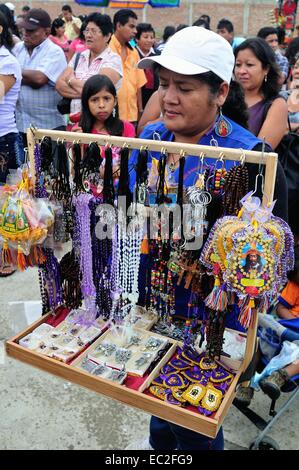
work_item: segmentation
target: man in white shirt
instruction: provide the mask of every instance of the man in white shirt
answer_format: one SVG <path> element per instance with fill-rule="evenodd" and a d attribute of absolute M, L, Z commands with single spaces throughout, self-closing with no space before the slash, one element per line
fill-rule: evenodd
<path fill-rule="evenodd" d="M 48 129 L 65 129 L 65 118 L 57 111 L 57 104 L 61 98 L 55 89 L 56 80 L 67 66 L 65 56 L 61 48 L 54 44 L 48 37 L 51 25 L 51 18 L 45 10 L 39 9 L 31 9 L 22 21 L 21 26 L 24 31 L 24 41 L 16 44 L 13 51 L 21 66 L 22 70 L 22 85 L 16 109 L 16 118 L 18 130 L 22 133 L 26 133 L 31 124 L 36 127 Z"/>
<path fill-rule="evenodd" d="M 79 35 L 82 22 L 81 22 L 80 18 L 74 16 L 72 10 L 72 8 L 68 5 L 64 5 L 62 8 L 62 19 L 64 20 L 65 24 L 65 34 L 68 40 L 71 41 L 77 38 Z"/>

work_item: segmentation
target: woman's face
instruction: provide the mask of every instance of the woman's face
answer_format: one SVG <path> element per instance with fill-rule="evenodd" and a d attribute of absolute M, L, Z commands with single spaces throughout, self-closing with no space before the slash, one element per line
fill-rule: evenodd
<path fill-rule="evenodd" d="M 299 59 L 297 59 L 297 61 L 295 63 L 292 74 L 293 76 L 293 80 L 296 80 L 298 83 L 299 77 Z"/>
<path fill-rule="evenodd" d="M 116 98 L 108 91 L 104 89 L 95 94 L 91 96 L 88 100 L 88 104 L 90 112 L 96 120 L 104 123 L 109 117 L 112 113 L 113 109 L 116 104 Z"/>
<path fill-rule="evenodd" d="M 192 76 L 188 76 L 176 73 L 163 68 L 160 71 L 160 79 L 159 94 L 160 104 L 165 124 L 168 129 L 181 137 L 196 136 L 209 129 L 214 122 L 218 112 L 218 108 L 224 104 L 228 91 L 228 86 L 225 82 L 220 86 L 220 90 L 216 96 L 212 95 L 208 86 Z"/>
<path fill-rule="evenodd" d="M 155 37 L 153 32 L 143 32 L 142 34 L 141 32 L 140 38 L 136 40 L 138 45 L 140 49 L 146 53 L 148 53 L 153 46 L 155 41 Z"/>
<path fill-rule="evenodd" d="M 56 35 L 59 37 L 64 35 L 65 31 L 65 26 L 61 26 L 61 27 L 56 28 Z"/>
<path fill-rule="evenodd" d="M 236 58 L 235 67 L 234 72 L 236 80 L 240 83 L 245 92 L 247 91 L 260 90 L 263 83 L 268 72 L 268 68 L 264 69 L 262 63 L 255 55 L 250 49 L 244 49 L 239 52 Z"/>
<path fill-rule="evenodd" d="M 85 40 L 87 48 L 94 52 L 98 52 L 99 53 L 105 49 L 109 40 L 111 36 L 111 34 L 104 36 L 101 30 L 95 23 L 91 22 L 89 22 L 86 27 L 84 31 Z"/>

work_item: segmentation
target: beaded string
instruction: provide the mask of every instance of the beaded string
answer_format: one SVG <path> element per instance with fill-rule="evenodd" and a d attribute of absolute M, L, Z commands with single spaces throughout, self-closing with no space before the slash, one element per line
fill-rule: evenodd
<path fill-rule="evenodd" d="M 93 280 L 92 261 L 91 239 L 90 226 L 90 212 L 89 203 L 92 197 L 92 195 L 86 193 L 82 193 L 73 197 L 73 202 L 76 209 L 77 218 L 76 219 L 80 236 L 80 268 L 82 277 L 81 286 L 82 293 L 84 297 L 93 296 L 97 295 Z"/>
<path fill-rule="evenodd" d="M 35 197 L 40 198 L 45 198 L 48 196 L 47 192 L 43 183 L 42 168 L 42 162 L 40 146 L 38 143 L 36 143 L 34 149 L 35 172 L 35 178 L 36 176 L 35 185 Z"/>

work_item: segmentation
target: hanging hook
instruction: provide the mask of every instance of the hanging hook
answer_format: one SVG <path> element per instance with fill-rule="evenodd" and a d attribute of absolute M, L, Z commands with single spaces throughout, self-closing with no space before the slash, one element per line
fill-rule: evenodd
<path fill-rule="evenodd" d="M 246 159 L 246 155 L 244 149 L 240 149 L 241 153 L 240 160 L 240 165 L 243 167 L 245 163 Z"/>

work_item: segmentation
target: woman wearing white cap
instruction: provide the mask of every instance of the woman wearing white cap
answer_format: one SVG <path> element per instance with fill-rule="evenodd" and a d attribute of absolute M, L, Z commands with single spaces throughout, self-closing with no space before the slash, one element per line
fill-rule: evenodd
<path fill-rule="evenodd" d="M 212 145 L 217 141 L 219 147 L 235 148 L 249 150 L 261 150 L 263 142 L 248 131 L 223 115 L 221 109 L 227 98 L 234 64 L 234 56 L 229 43 L 220 36 L 208 30 L 196 26 L 183 29 L 169 39 L 161 55 L 142 59 L 139 63 L 139 68 L 158 67 L 160 80 L 159 95 L 163 121 L 146 126 L 139 137 L 146 139 L 159 139 L 163 141 L 174 141 L 193 144 Z M 224 446 L 223 433 L 221 428 L 215 440 L 152 416 L 150 428 L 150 438 L 146 445 L 142 444 L 143 448 L 159 450 L 199 450 L 203 449 L 222 450 Z M 286 202 L 286 184 L 282 168 L 278 167 L 275 191 L 279 196 L 276 206 L 276 215 L 286 218 L 287 211 Z M 193 185 L 198 165 L 198 157 L 186 156 L 183 187 Z M 178 183 L 180 155 L 169 154 L 167 164 L 170 186 Z M 190 291 L 179 286 L 176 289 L 176 313 L 187 313 L 187 307 Z M 254 188 L 257 165 L 248 165 L 250 190 Z M 155 173 L 153 169 L 161 155 L 157 152 L 151 151 L 149 164 L 151 168 L 150 177 Z M 145 272 L 140 268 L 140 286 L 144 283 Z M 135 164 L 137 157 L 136 150 L 132 155 L 131 164 Z M 133 177 L 131 177 L 131 188 L 135 187 Z M 233 162 L 227 162 L 226 168 L 230 168 Z M 131 448 L 141 448 L 136 443 Z M 151 190 L 156 187 L 153 180 Z M 140 288 L 141 299 L 144 294 Z"/>

